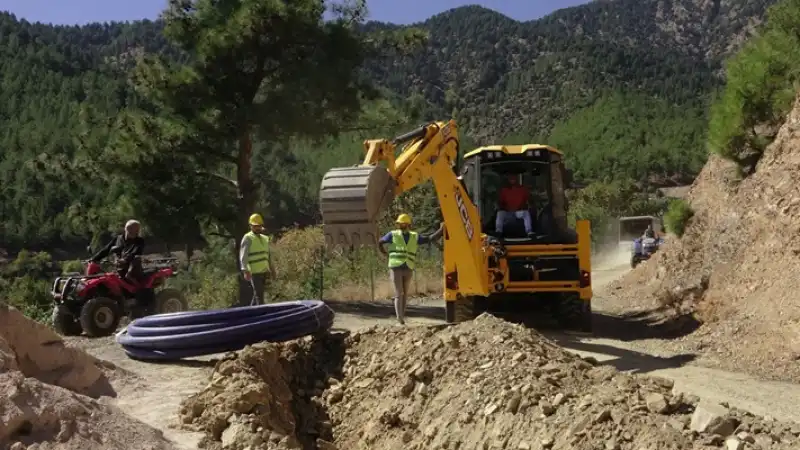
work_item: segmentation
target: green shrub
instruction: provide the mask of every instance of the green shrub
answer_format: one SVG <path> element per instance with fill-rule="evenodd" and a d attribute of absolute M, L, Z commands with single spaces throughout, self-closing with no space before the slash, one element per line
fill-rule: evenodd
<path fill-rule="evenodd" d="M 608 183 L 595 182 L 580 190 L 569 192 L 569 210 L 568 215 L 571 226 L 578 219 L 590 220 L 593 244 L 600 244 L 607 240 L 613 224 L 617 218 L 625 216 L 648 215 L 659 216 L 666 208 L 666 201 L 662 198 L 654 198 L 643 192 L 631 181 L 616 181 Z"/>
<path fill-rule="evenodd" d="M 783 0 L 768 9 L 768 18 L 759 35 L 746 44 L 741 51 L 727 61 L 727 79 L 725 87 L 712 104 L 707 145 L 711 151 L 737 163 L 744 174 L 752 173 L 766 146 L 772 141 L 775 128 L 781 124 L 790 108 L 797 92 L 796 84 L 800 77 L 800 0 Z M 771 130 L 758 132 L 759 126 L 763 130 Z"/>
<path fill-rule="evenodd" d="M 389 281 L 385 258 L 374 249 L 363 249 L 352 252 L 337 251 L 326 253 L 322 251 L 324 241 L 321 227 L 309 227 L 288 230 L 275 243 L 273 256 L 278 279 L 268 288 L 271 299 L 278 300 L 309 299 L 322 297 L 327 300 L 366 300 L 386 298 L 390 296 L 393 289 Z M 435 247 L 425 245 L 420 248 L 415 286 L 417 292 L 421 294 L 441 292 L 441 254 Z"/>
<path fill-rule="evenodd" d="M 664 224 L 667 231 L 681 237 L 684 233 L 688 222 L 694 214 L 694 213 L 689 203 L 681 199 L 676 199 L 671 201 L 667 210 L 664 216 Z"/>
<path fill-rule="evenodd" d="M 8 304 L 16 308 L 29 318 L 45 323 L 49 320 L 53 305 L 50 293 L 50 284 L 49 280 L 43 279 L 39 279 L 29 276 L 22 276 L 14 279 L 7 285 L 5 299 Z"/>
<path fill-rule="evenodd" d="M 53 260 L 50 254 L 43 252 L 30 252 L 26 250 L 22 250 L 12 262 L 3 268 L 2 276 L 10 278 L 24 276 L 29 276 L 37 278 L 44 278 L 59 273 L 59 269 L 57 265 Z"/>
<path fill-rule="evenodd" d="M 50 295 L 50 289 L 52 278 L 60 272 L 58 266 L 52 259 L 51 255 L 45 252 L 30 252 L 22 250 L 13 261 L 1 268 L 0 273 L 0 291 L 3 295 L 3 300 L 13 306 L 32 319 L 44 322 L 48 321 L 52 308 L 52 299 Z"/>
<path fill-rule="evenodd" d="M 227 308 L 234 304 L 238 298 L 238 290 L 239 286 L 238 281 L 237 274 L 229 271 L 218 270 L 209 268 L 202 268 L 195 272 L 197 282 L 196 289 L 184 290 L 184 295 L 186 295 L 192 309 L 202 310 Z"/>
<path fill-rule="evenodd" d="M 62 273 L 83 273 L 84 269 L 83 264 L 80 260 L 67 260 L 60 263 Z"/>

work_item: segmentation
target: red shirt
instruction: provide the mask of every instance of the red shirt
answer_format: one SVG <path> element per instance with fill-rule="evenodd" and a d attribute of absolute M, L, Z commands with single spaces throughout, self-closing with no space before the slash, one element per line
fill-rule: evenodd
<path fill-rule="evenodd" d="M 502 188 L 500 192 L 500 204 L 502 209 L 508 211 L 518 211 L 526 208 L 529 197 L 529 193 L 526 187 L 515 185 Z"/>

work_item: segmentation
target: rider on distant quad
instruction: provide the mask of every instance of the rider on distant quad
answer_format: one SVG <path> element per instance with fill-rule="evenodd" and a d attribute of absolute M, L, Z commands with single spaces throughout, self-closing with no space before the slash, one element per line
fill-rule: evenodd
<path fill-rule="evenodd" d="M 141 259 L 145 244 L 143 238 L 139 235 L 141 226 L 139 221 L 133 219 L 126 222 L 124 232 L 118 235 L 90 259 L 94 262 L 98 262 L 113 253 L 116 257 L 116 266 L 119 276 L 136 286 L 144 277 Z M 133 313 L 131 318 L 136 318 L 146 314 L 147 310 L 154 306 L 155 296 L 152 289 L 139 289 L 136 296 L 141 310 Z"/>
<path fill-rule="evenodd" d="M 116 257 L 116 265 L 120 276 L 135 284 L 135 283 L 142 279 L 143 271 L 141 263 L 141 258 L 144 248 L 144 242 L 143 238 L 139 236 L 140 228 L 140 223 L 135 220 L 129 220 L 125 225 L 124 233 L 119 234 L 95 255 L 90 259 L 94 262 L 98 262 L 113 253 Z"/>
<path fill-rule="evenodd" d="M 647 228 L 644 233 L 643 237 L 646 238 L 655 238 L 655 233 L 653 229 L 652 225 L 648 225 Z"/>

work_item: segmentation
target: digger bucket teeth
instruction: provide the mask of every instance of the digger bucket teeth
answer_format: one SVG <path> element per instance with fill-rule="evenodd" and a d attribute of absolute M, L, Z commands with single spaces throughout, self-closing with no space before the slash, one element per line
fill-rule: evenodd
<path fill-rule="evenodd" d="M 374 246 L 379 238 L 378 223 L 381 214 L 391 203 L 394 197 L 395 182 L 387 170 L 380 166 L 356 166 L 330 169 L 325 175 L 320 186 L 320 206 L 323 223 L 323 228 L 326 244 L 329 248 L 344 247 Z"/>

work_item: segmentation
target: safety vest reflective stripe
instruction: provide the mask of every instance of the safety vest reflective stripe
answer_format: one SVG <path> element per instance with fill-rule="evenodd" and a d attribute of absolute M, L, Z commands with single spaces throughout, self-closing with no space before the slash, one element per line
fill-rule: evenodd
<path fill-rule="evenodd" d="M 390 268 L 398 267 L 404 264 L 414 270 L 418 243 L 418 233 L 414 232 L 410 232 L 409 240 L 406 244 L 403 234 L 401 230 L 394 230 L 392 233 L 392 241 L 388 249 L 389 257 L 388 263 Z"/>
<path fill-rule="evenodd" d="M 259 235 L 251 231 L 244 236 L 250 241 L 250 246 L 247 261 L 247 270 L 252 273 L 265 273 L 269 271 L 270 236 Z"/>

